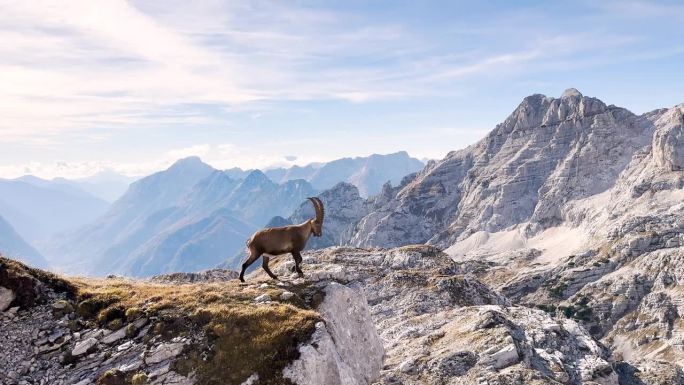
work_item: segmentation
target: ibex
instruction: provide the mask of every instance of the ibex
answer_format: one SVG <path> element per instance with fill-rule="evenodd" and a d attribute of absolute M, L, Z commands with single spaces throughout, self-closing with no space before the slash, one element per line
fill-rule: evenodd
<path fill-rule="evenodd" d="M 282 227 L 270 228 L 260 230 L 253 234 L 247 242 L 247 248 L 250 255 L 243 264 L 239 279 L 244 283 L 244 274 L 246 269 L 263 254 L 262 267 L 271 278 L 276 279 L 278 277 L 271 272 L 268 265 L 271 256 L 275 256 L 288 253 L 291 253 L 295 262 L 294 270 L 298 273 L 299 277 L 303 277 L 303 273 L 300 267 L 302 260 L 301 252 L 305 247 L 308 240 L 312 234 L 318 237 L 322 236 L 322 226 L 324 218 L 324 209 L 323 204 L 319 198 L 313 197 L 307 198 L 312 202 L 316 213 L 315 217 L 301 224 Z"/>

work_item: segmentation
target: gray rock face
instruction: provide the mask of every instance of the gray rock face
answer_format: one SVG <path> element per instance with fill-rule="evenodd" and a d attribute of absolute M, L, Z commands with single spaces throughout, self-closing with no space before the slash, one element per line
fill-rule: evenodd
<path fill-rule="evenodd" d="M 15 295 L 13 291 L 4 287 L 0 287 L 0 312 L 2 312 L 9 308 L 10 305 L 15 298 Z"/>
<path fill-rule="evenodd" d="M 462 266 L 450 260 L 448 256 L 429 246 L 412 246 L 389 250 L 367 250 L 342 247 L 306 252 L 304 256 L 305 280 L 310 283 L 340 282 L 362 293 L 347 301 L 338 301 L 353 309 L 358 298 L 366 297 L 370 308 L 370 318 L 376 327 L 385 349 L 385 359 L 377 384 L 507 384 L 512 383 L 617 384 L 618 374 L 613 370 L 608 351 L 575 321 L 561 316 L 555 317 L 541 310 L 511 305 L 509 300 L 493 291 L 470 274 L 462 275 Z M 275 274 L 287 275 L 291 266 L 288 260 L 273 267 Z M 356 332 L 360 327 L 344 327 L 350 332 Z M 336 361 L 331 359 L 324 361 L 330 365 Z M 311 365 L 312 370 L 321 366 Z"/>
<path fill-rule="evenodd" d="M 315 385 L 319 384 L 342 385 L 362 385 L 372 383 L 378 376 L 383 362 L 384 348 L 373 324 L 366 299 L 361 290 L 357 290 L 332 282 L 325 288 L 325 298 L 318 310 L 326 321 L 319 323 L 310 343 L 300 347 L 300 358 L 284 369 L 284 376 L 299 385 Z"/>
<path fill-rule="evenodd" d="M 339 183 L 332 188 L 318 195 L 325 207 L 325 217 L 322 237 L 311 237 L 307 244 L 307 249 L 315 249 L 342 244 L 346 239 L 350 238 L 354 230 L 355 223 L 368 211 L 364 203 L 364 199 L 360 197 L 358 189 L 354 185 L 347 183 Z M 288 222 L 298 224 L 316 216 L 311 202 L 305 202 L 289 217 Z"/>
<path fill-rule="evenodd" d="M 583 96 L 577 91 L 568 91 L 559 99 L 538 95 L 527 97 L 508 118 L 478 143 L 465 149 L 451 153 L 441 161 L 430 163 L 390 200 L 374 209 L 360 221 L 350 241 L 352 245 L 389 247 L 409 243 L 430 243 L 445 247 L 480 230 L 495 232 L 520 223 L 529 222 L 526 232 L 533 234 L 563 221 L 559 208 L 568 202 L 597 194 L 613 186 L 619 174 L 627 165 L 636 151 L 649 143 L 654 129 L 653 122 L 642 116 L 637 116 L 624 109 L 606 105 L 598 99 Z"/>
<path fill-rule="evenodd" d="M 680 105 L 669 110 L 665 113 L 656 121 L 656 125 L 661 127 L 654 136 L 653 143 L 653 150 L 654 156 L 659 166 L 669 171 L 679 171 L 684 170 L 684 105 Z"/>
<path fill-rule="evenodd" d="M 76 344 L 71 352 L 72 356 L 79 356 L 85 354 L 90 349 L 96 345 L 98 341 L 96 338 L 91 338 L 81 341 L 77 343 Z"/>
<path fill-rule="evenodd" d="M 610 181 L 605 189 L 587 190 L 579 195 L 569 194 L 571 178 L 559 179 L 553 183 L 553 189 L 540 189 L 540 199 L 536 204 L 533 215 L 503 229 L 486 229 L 470 234 L 462 232 L 447 251 L 465 271 L 475 273 L 479 279 L 517 304 L 541 308 L 557 317 L 561 315 L 575 320 L 612 353 L 612 360 L 619 362 L 620 383 L 682 383 L 680 373 L 684 357 L 680 348 L 683 294 L 677 288 L 684 279 L 681 270 L 684 242 L 684 173 L 678 166 L 681 149 L 682 105 L 670 109 L 658 110 L 636 118 L 635 124 L 649 126 L 652 133 L 641 147 L 631 152 L 628 161 L 616 170 L 594 168 L 594 177 L 600 181 Z M 545 202 L 553 202 L 554 221 L 546 222 L 539 220 Z M 563 192 L 562 199 L 547 200 L 551 191 Z M 658 379 L 652 374 L 659 371 L 672 374 Z M 658 362 L 669 362 L 675 365 L 665 368 Z M 579 373 L 582 380 L 593 376 Z M 624 379 L 631 372 L 632 379 Z M 603 144 L 611 142 L 606 137 Z"/>

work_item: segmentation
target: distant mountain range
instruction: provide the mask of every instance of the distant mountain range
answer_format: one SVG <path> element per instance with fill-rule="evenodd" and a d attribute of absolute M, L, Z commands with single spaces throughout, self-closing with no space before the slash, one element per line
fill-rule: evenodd
<path fill-rule="evenodd" d="M 59 179 L 48 181 L 28 176 L 7 183 L 24 185 L 44 192 L 49 191 L 55 196 L 40 198 L 45 202 L 53 202 L 56 196 L 76 197 L 79 204 L 97 201 L 99 205 L 86 220 L 78 219 L 78 225 L 59 229 L 49 228 L 36 235 L 27 230 L 51 221 L 53 217 L 13 216 L 40 246 L 42 252 L 55 267 L 65 271 L 100 275 L 115 273 L 144 276 L 174 271 L 191 271 L 214 266 L 228 259 L 232 268 L 239 262 L 235 258 L 243 248 L 245 240 L 257 229 L 265 225 L 274 216 L 286 217 L 293 213 L 308 196 L 316 195 L 322 187 L 352 180 L 355 191 L 376 191 L 382 184 L 400 179 L 397 175 L 421 168 L 423 164 L 402 151 L 394 154 L 342 159 L 328 163 L 265 171 L 232 169 L 224 171 L 216 170 L 195 157 L 180 160 L 168 169 L 141 179 L 131 184 L 127 191 L 110 206 L 84 190 L 84 181 L 70 181 Z M 8 217 L 14 214 L 11 209 L 17 207 L 17 199 L 7 206 Z M 45 242 L 45 235 L 61 233 Z M 123 179 L 110 175 L 110 179 L 123 183 Z M 93 178 L 100 182 L 104 178 Z M 44 209 L 49 213 L 55 209 Z"/>
<path fill-rule="evenodd" d="M 13 180 L 29 183 L 39 187 L 49 188 L 77 195 L 83 195 L 83 193 L 96 197 L 109 203 L 113 202 L 121 196 L 128 188 L 128 187 L 136 178 L 122 175 L 110 170 L 106 170 L 88 177 L 74 179 L 56 178 L 49 180 L 36 177 L 32 175 L 26 175 Z"/>
<path fill-rule="evenodd" d="M 71 180 L 60 178 L 48 180 L 29 175 L 12 180 L 0 179 L 0 211 L 6 230 L 4 244 L 38 260 L 43 254 L 57 268 L 65 271 L 94 274 L 122 273 L 140 276 L 157 274 L 169 271 L 189 271 L 212 266 L 228 258 L 232 268 L 237 263 L 235 259 L 244 245 L 244 240 L 275 216 L 288 217 L 308 197 L 339 182 L 349 182 L 365 194 L 373 194 L 386 182 L 397 183 L 405 174 L 422 168 L 422 163 L 403 152 L 393 154 L 341 159 L 330 162 L 261 171 L 234 169 L 219 171 L 193 157 L 178 161 L 167 170 L 153 174 L 134 183 L 132 178 L 108 171 L 86 178 Z"/>
<path fill-rule="evenodd" d="M 38 245 L 52 235 L 66 231 L 73 230 L 93 220 L 104 213 L 109 205 L 107 202 L 69 184 L 47 181 L 33 177 L 24 177 L 14 180 L 0 179 L 0 213 L 24 239 L 33 244 Z"/>
<path fill-rule="evenodd" d="M 290 180 L 303 179 L 309 182 L 318 190 L 323 190 L 331 188 L 339 182 L 347 182 L 357 187 L 361 196 L 366 197 L 379 193 L 384 183 L 389 181 L 396 186 L 405 175 L 421 170 L 425 164 L 418 159 L 410 157 L 404 150 L 393 154 L 381 155 L 376 154 L 366 157 L 344 158 L 325 163 L 315 163 L 304 166 L 295 166 L 288 168 L 267 169 L 262 172 L 276 183 L 283 183 Z M 242 178 L 250 172 L 238 168 L 234 168 L 226 171 L 229 176 L 236 178 Z"/>

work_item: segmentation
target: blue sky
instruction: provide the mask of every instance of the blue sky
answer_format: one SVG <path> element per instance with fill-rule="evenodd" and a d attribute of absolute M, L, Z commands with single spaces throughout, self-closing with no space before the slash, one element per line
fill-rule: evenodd
<path fill-rule="evenodd" d="M 536 92 L 558 97 L 568 87 L 639 113 L 684 102 L 684 3 L 661 1 L 351 1 L 122 1 L 110 0 L 14 1 L 0 0 L 0 151 L 0 178 L 32 173 L 45 177 L 88 175 L 107 168 L 131 175 L 145 174 L 165 167 L 181 156 L 198 155 L 216 167 L 266 167 L 404 150 L 419 158 L 442 158 L 447 152 L 474 143 L 512 111 L 523 97 Z"/>

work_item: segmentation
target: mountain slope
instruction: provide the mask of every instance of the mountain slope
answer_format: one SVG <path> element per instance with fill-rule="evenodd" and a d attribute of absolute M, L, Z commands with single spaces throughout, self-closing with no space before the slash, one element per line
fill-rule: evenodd
<path fill-rule="evenodd" d="M 598 99 L 583 96 L 575 90 L 568 90 L 559 99 L 538 95 L 527 97 L 504 122 L 500 124 L 481 141 L 463 150 L 452 152 L 440 161 L 431 162 L 389 201 L 375 209 L 359 222 L 359 230 L 350 242 L 356 245 L 394 246 L 408 242 L 417 243 L 429 242 L 441 246 L 448 246 L 478 231 L 498 231 L 516 224 L 529 221 L 527 231 L 530 235 L 559 223 L 561 219 L 558 209 L 566 202 L 600 193 L 613 185 L 620 171 L 625 168 L 634 153 L 648 143 L 653 132 L 653 123 L 624 109 L 606 105 Z"/>
<path fill-rule="evenodd" d="M 108 202 L 114 202 L 126 192 L 130 184 L 134 182 L 136 178 L 134 178 L 122 175 L 110 170 L 104 170 L 92 176 L 70 180 L 63 180 L 68 183 L 72 184 L 81 189 Z"/>
<path fill-rule="evenodd" d="M 108 250 L 117 250 L 124 254 L 159 231 L 159 221 L 172 212 L 173 208 L 186 194 L 190 192 L 196 183 L 215 170 L 195 157 L 180 160 L 164 171 L 156 173 L 131 184 L 127 192 L 110 207 L 108 211 L 96 220 L 64 237 L 53 239 L 47 247 L 48 256 L 55 260 L 55 265 L 75 271 L 84 272 L 93 267 Z M 109 259 L 108 263 L 114 263 Z"/>
<path fill-rule="evenodd" d="M 243 179 L 232 179 L 226 173 L 212 169 L 195 157 L 177 162 L 167 170 L 142 179 L 132 185 L 128 192 L 112 205 L 112 209 L 96 222 L 73 234 L 65 241 L 60 241 L 53 250 L 52 255 L 67 255 L 62 261 L 67 271 L 79 271 L 99 275 L 118 273 L 136 276 L 146 276 L 172 271 L 193 271 L 215 266 L 243 249 L 245 240 L 258 228 L 264 225 L 271 216 L 289 214 L 307 197 L 317 193 L 307 181 L 296 180 L 277 185 L 258 170 L 251 172 Z"/>
<path fill-rule="evenodd" d="M 54 234 L 75 229 L 95 219 L 107 210 L 108 203 L 85 192 L 68 186 L 56 187 L 49 184 L 42 185 L 33 178 L 30 183 L 20 180 L 0 180 L 0 208 L 0 212 L 9 222 L 13 223 L 17 231 L 24 238 L 33 243 L 41 242 Z"/>
<path fill-rule="evenodd" d="M 42 255 L 30 245 L 24 241 L 21 237 L 7 221 L 0 215 L 0 255 L 13 258 L 33 266 L 44 268 L 48 266 L 48 263 Z"/>

